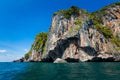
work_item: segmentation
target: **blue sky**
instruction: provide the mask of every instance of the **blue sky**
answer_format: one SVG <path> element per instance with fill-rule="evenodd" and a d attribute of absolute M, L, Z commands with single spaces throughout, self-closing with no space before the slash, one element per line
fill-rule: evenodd
<path fill-rule="evenodd" d="M 120 0 L 0 0 L 0 62 L 9 61 L 10 61 L 21 58 L 30 48 L 32 43 L 33 43 L 35 35 L 39 33 L 40 32 L 47 32 L 51 24 L 51 22 L 52 14 L 57 11 L 62 9 L 66 9 L 74 5 L 75 6 L 79 6 L 77 7 L 82 8 L 87 10 L 90 12 L 96 11 L 97 10 L 109 4 Z"/>

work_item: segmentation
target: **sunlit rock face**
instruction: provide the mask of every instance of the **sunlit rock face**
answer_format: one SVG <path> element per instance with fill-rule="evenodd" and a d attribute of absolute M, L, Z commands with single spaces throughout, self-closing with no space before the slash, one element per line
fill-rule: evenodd
<path fill-rule="evenodd" d="M 108 8 L 107 9 L 105 12 L 105 13 L 102 18 L 103 22 L 103 24 L 109 26 L 113 32 L 113 35 L 116 36 L 118 34 L 120 38 L 120 5 L 115 5 L 117 6 L 112 6 Z"/>
<path fill-rule="evenodd" d="M 53 16 L 52 20 L 52 24 L 49 31 L 47 46 L 47 53 L 45 57 L 43 58 L 49 58 L 55 60 L 58 58 L 66 59 L 69 58 L 79 59 L 79 61 L 85 61 L 90 60 L 95 57 L 99 57 L 103 58 L 114 57 L 115 54 L 119 54 L 120 52 L 119 50 L 117 50 L 115 49 L 120 47 L 110 40 L 112 39 L 110 37 L 110 39 L 105 36 L 103 32 L 96 28 L 98 26 L 94 23 L 93 19 L 86 14 L 85 11 L 79 10 L 79 15 L 71 15 L 69 19 L 65 18 L 63 14 L 59 12 L 55 15 Z M 99 22 L 103 27 L 106 27 L 112 31 L 112 34 L 114 38 L 117 34 L 120 39 L 120 5 L 115 5 L 117 6 L 112 6 L 108 7 L 103 11 L 106 13 L 102 14 L 96 11 L 96 14 L 93 16 L 97 16 L 101 21 L 101 23 Z"/>
<path fill-rule="evenodd" d="M 33 49 L 32 48 L 32 53 L 28 60 L 29 61 L 41 61 L 41 57 L 40 53 Z"/>
<path fill-rule="evenodd" d="M 35 39 L 34 44 L 30 53 L 29 58 L 28 57 L 27 61 L 35 61 L 52 62 L 56 61 L 58 59 L 64 60 L 68 62 L 78 62 L 83 61 L 81 62 L 88 61 L 114 61 L 119 61 L 120 59 L 120 15 L 120 3 L 118 2 L 105 7 L 104 8 L 92 13 L 88 13 L 87 11 L 80 9 L 74 6 L 67 10 L 62 10 L 55 13 L 54 14 L 52 18 L 52 22 L 48 34 L 44 33 L 40 34 L 36 40 Z"/>

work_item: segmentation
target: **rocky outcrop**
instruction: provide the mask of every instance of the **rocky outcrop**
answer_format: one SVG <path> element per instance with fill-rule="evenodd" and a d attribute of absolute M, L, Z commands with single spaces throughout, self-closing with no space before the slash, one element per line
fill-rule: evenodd
<path fill-rule="evenodd" d="M 21 59 L 15 60 L 12 62 L 26 62 L 26 59 L 22 57 Z"/>
<path fill-rule="evenodd" d="M 29 52 L 25 54 L 25 58 L 27 62 L 37 62 L 41 61 L 42 57 L 46 52 L 46 47 L 47 37 L 47 33 L 43 32 L 39 33 L 37 36 L 36 34 L 35 40 L 32 46 L 31 47 L 30 51 Z"/>
<path fill-rule="evenodd" d="M 116 60 L 112 57 L 104 58 L 99 57 L 95 57 L 90 60 L 86 61 L 87 62 L 114 62 Z"/>
<path fill-rule="evenodd" d="M 53 62 L 56 63 L 65 63 L 68 62 L 62 59 L 58 58 Z"/>
<path fill-rule="evenodd" d="M 34 62 L 35 61 L 41 61 L 41 56 L 39 52 L 34 49 L 32 49 L 32 51 L 31 55 L 28 60 L 29 61 L 33 62 L 32 61 Z"/>
<path fill-rule="evenodd" d="M 85 11 L 81 10 L 79 10 L 79 15 L 76 16 L 74 13 L 72 16 L 71 14 L 69 19 L 68 19 L 63 16 L 65 15 L 60 12 L 58 12 L 54 17 L 53 15 L 52 24 L 49 33 L 48 37 L 47 50 L 47 54 L 45 58 L 49 58 L 55 60 L 58 58 L 66 59 L 68 58 L 72 58 L 77 59 L 80 61 L 84 61 L 91 60 L 96 57 L 103 58 L 115 57 L 114 56 L 114 54 L 118 54 L 120 53 L 119 50 L 116 50 L 114 49 L 120 47 L 116 45 L 111 39 L 117 35 L 119 35 L 120 30 L 119 27 L 120 27 L 119 23 L 120 17 L 119 19 L 120 12 L 119 14 L 120 5 L 115 5 L 117 6 L 111 6 L 105 9 L 106 14 L 99 14 L 101 13 L 97 12 L 93 15 L 98 17 L 99 20 L 97 21 L 98 23 L 97 26 L 95 22 L 94 23 L 94 18 L 89 17 L 89 16 Z M 112 17 L 113 13 L 114 14 L 116 18 Z M 104 31 L 105 30 L 107 31 L 103 32 L 102 29 L 98 28 L 103 28 Z M 111 18 L 111 21 L 105 17 Z M 116 12 L 112 10 L 117 10 L 117 12 Z M 115 26 L 112 28 L 113 24 Z M 101 23 L 99 23 L 100 21 L 101 19 Z M 107 28 L 104 29 L 104 27 L 105 27 Z M 107 16 L 111 15 L 110 16 L 110 17 Z M 108 24 L 112 23 L 111 24 L 111 25 Z M 108 30 L 108 34 L 107 32 Z"/>
<path fill-rule="evenodd" d="M 104 62 L 111 61 L 116 61 L 120 60 L 120 57 L 118 56 L 120 53 L 120 4 L 119 2 L 110 5 L 98 11 L 91 13 L 89 13 L 84 10 L 78 8 L 74 6 L 67 10 L 62 10 L 55 13 L 52 18 L 52 23 L 50 29 L 48 33 L 48 37 L 46 41 L 44 43 L 46 44 L 43 46 L 46 46 L 44 52 L 45 52 L 44 55 L 39 53 L 43 48 L 44 47 L 39 46 L 39 47 L 38 51 L 37 51 L 33 49 L 32 51 L 31 58 L 30 56 L 28 60 L 31 59 L 35 61 L 52 62 L 60 62 L 58 61 L 63 62 L 62 60 L 64 60 L 68 62 L 83 62 L 87 61 L 91 62 L 96 61 L 106 61 Z"/>

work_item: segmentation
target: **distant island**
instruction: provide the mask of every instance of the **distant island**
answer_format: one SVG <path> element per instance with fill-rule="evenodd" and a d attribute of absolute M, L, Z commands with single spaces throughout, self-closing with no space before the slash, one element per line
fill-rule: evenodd
<path fill-rule="evenodd" d="M 109 62 L 120 61 L 120 2 L 116 2 L 116 3 L 111 4 L 97 11 L 90 13 L 83 9 L 81 9 L 75 6 L 73 6 L 70 8 L 66 10 L 60 10 L 54 13 L 52 19 L 52 23 L 48 33 L 42 32 L 38 34 L 35 38 L 34 43 L 33 43 L 29 52 L 25 54 L 24 58 L 23 58 L 19 60 L 15 60 L 14 62 L 18 61 L 19 62 L 52 62 L 56 63 L 67 62 Z"/>

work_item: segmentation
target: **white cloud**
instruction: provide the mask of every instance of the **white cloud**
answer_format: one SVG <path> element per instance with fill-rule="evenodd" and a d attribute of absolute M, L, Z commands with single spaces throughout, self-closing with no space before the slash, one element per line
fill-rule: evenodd
<path fill-rule="evenodd" d="M 0 62 L 10 62 L 14 60 L 17 60 L 23 57 L 25 55 L 21 54 L 17 54 L 11 53 L 6 54 L 8 53 L 0 55 Z"/>
<path fill-rule="evenodd" d="M 0 53 L 4 53 L 8 50 L 0 50 Z"/>
<path fill-rule="evenodd" d="M 28 52 L 28 50 L 26 49 L 23 50 L 26 52 Z"/>

